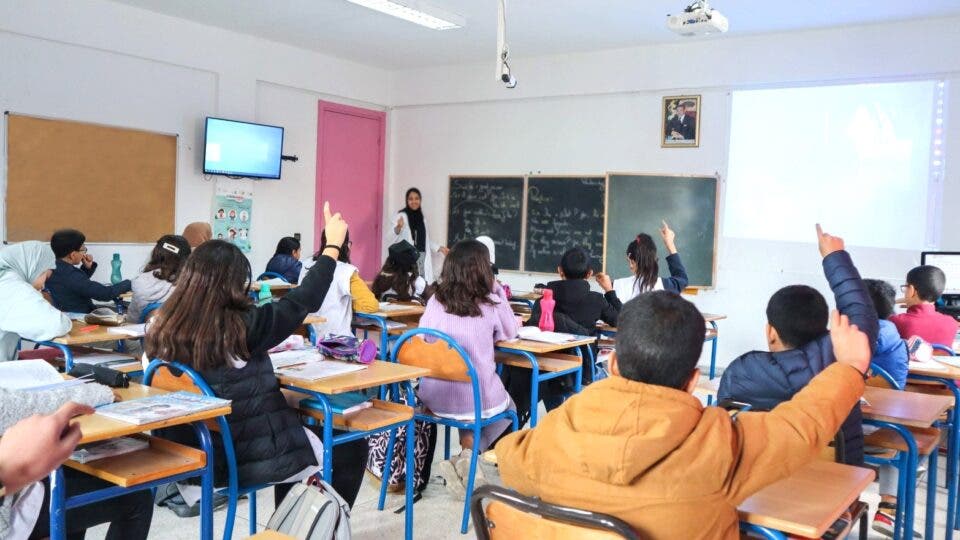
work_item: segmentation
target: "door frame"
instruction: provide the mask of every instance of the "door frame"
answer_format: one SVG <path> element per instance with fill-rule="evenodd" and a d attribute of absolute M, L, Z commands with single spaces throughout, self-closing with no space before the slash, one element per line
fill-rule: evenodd
<path fill-rule="evenodd" d="M 384 207 L 383 199 L 384 189 L 386 137 L 386 112 L 347 105 L 322 100 L 318 100 L 317 142 L 316 157 L 315 194 L 314 251 L 319 250 L 320 240 L 320 232 L 323 227 L 323 211 L 324 195 L 322 189 L 323 181 L 322 174 L 323 146 L 326 140 L 324 136 L 324 116 L 326 112 L 344 114 L 377 121 L 379 125 L 379 134 L 378 179 L 375 198 L 379 203 L 376 207 L 378 218 L 376 228 L 377 266 L 381 264 L 382 250 L 383 211 Z M 333 208 L 337 211 L 342 209 Z"/>

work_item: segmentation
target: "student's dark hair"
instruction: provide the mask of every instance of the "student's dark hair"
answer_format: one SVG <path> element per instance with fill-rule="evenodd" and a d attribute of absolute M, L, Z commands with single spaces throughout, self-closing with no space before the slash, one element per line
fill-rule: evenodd
<path fill-rule="evenodd" d="M 378 299 L 386 292 L 392 289 L 396 295 L 397 300 L 402 301 L 410 301 L 414 294 L 415 284 L 418 277 L 416 262 L 411 266 L 404 266 L 400 264 L 392 257 L 388 257 L 385 262 L 380 272 L 375 278 L 371 287 L 371 290 Z"/>
<path fill-rule="evenodd" d="M 164 235 L 157 242 L 151 253 L 150 259 L 144 267 L 142 272 L 152 272 L 156 278 L 170 282 L 175 283 L 181 269 L 191 252 L 189 242 L 181 235 Z"/>
<path fill-rule="evenodd" d="M 170 298 L 166 300 L 146 337 L 146 353 L 149 358 L 183 362 L 200 371 L 223 367 L 231 358 L 247 361 L 250 355 L 246 343 L 246 328 L 242 317 L 252 304 L 248 293 L 251 268 L 248 261 L 239 248 L 224 240 L 211 240 L 196 248 L 181 269 L 176 288 Z"/>
<path fill-rule="evenodd" d="M 337 259 L 338 261 L 350 264 L 350 240 L 349 231 L 347 231 L 342 244 L 339 250 Z M 325 233 L 325 229 L 321 233 L 320 249 L 313 255 L 313 260 L 318 261 L 321 256 L 323 251 L 327 244 Z"/>
<path fill-rule="evenodd" d="M 942 294 L 946 284 L 946 280 L 944 272 L 937 267 L 930 265 L 922 265 L 911 269 L 907 274 L 906 279 L 907 283 L 916 289 L 918 296 L 923 300 L 929 302 L 935 302 Z"/>
<path fill-rule="evenodd" d="M 50 242 L 51 247 L 57 259 L 65 257 L 71 253 L 80 249 L 84 244 L 86 239 L 83 233 L 74 229 L 61 229 L 53 233 Z"/>
<path fill-rule="evenodd" d="M 560 263 L 560 267 L 564 275 L 565 279 L 585 279 L 588 275 L 591 269 L 590 255 L 583 247 L 576 247 L 568 250 L 563 254 Z"/>
<path fill-rule="evenodd" d="M 767 321 L 777 332 L 784 345 L 793 348 L 800 347 L 827 333 L 828 313 L 828 307 L 825 298 L 815 289 L 805 285 L 791 285 L 778 290 L 769 300 L 766 310 Z"/>
<path fill-rule="evenodd" d="M 496 303 L 488 297 L 493 290 L 494 278 L 489 261 L 489 253 L 485 245 L 475 240 L 463 240 L 455 244 L 450 250 L 444 261 L 442 272 L 434 294 L 436 298 L 443 306 L 446 312 L 458 316 L 475 317 L 481 315 L 480 304 L 494 305 Z"/>
<path fill-rule="evenodd" d="M 626 252 L 627 257 L 636 264 L 635 279 L 635 285 L 642 288 L 639 292 L 645 292 L 653 289 L 656 285 L 659 274 L 658 258 L 656 245 L 652 237 L 646 233 L 642 233 L 637 235 L 635 239 L 628 244 Z"/>
<path fill-rule="evenodd" d="M 874 279 L 864 279 L 863 281 L 867 289 L 873 303 L 879 319 L 884 320 L 889 318 L 894 312 L 894 307 L 896 299 L 896 291 L 892 285 L 885 281 Z"/>
<path fill-rule="evenodd" d="M 705 336 L 705 320 L 694 304 L 677 295 L 664 291 L 656 291 L 648 294 L 641 295 L 623 305 L 618 321 L 616 340 L 617 365 L 621 376 L 631 380 L 683 390 L 700 358 Z"/>
<path fill-rule="evenodd" d="M 301 249 L 301 244 L 299 240 L 293 237 L 284 237 L 278 242 L 275 255 L 291 255 L 295 251 Z"/>

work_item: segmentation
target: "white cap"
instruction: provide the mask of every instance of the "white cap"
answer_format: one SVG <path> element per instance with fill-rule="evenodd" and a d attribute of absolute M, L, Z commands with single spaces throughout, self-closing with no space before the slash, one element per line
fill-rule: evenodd
<path fill-rule="evenodd" d="M 487 247 L 489 253 L 490 263 L 495 265 L 495 245 L 493 240 L 488 236 L 483 235 L 476 238 L 476 240 L 483 244 Z"/>

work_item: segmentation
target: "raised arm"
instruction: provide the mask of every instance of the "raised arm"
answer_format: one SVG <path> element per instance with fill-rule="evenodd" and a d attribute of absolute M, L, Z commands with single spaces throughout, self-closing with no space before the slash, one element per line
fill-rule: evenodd
<path fill-rule="evenodd" d="M 868 369 L 871 353 L 867 336 L 850 323 L 847 317 L 834 310 L 831 316 L 831 338 L 837 361 L 812 379 L 808 385 L 790 400 L 781 404 L 768 413 L 741 413 L 735 422 L 737 451 L 736 463 L 727 487 L 728 496 L 733 504 L 738 504 L 761 488 L 789 475 L 809 461 L 833 438 L 850 411 L 858 401 L 864 390 L 863 373 Z"/>
<path fill-rule="evenodd" d="M 849 317 L 851 323 L 856 325 L 867 336 L 872 350 L 875 346 L 879 330 L 878 318 L 868 291 L 848 252 L 846 252 L 843 239 L 824 232 L 818 223 L 817 232 L 820 252 L 823 257 L 822 263 L 825 276 L 834 294 L 836 306 L 840 313 Z"/>

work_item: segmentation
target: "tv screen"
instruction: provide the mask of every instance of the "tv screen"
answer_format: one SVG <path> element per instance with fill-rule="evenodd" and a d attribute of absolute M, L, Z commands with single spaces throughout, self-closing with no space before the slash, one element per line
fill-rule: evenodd
<path fill-rule="evenodd" d="M 204 173 L 231 176 L 271 179 L 280 179 L 281 159 L 284 129 L 280 127 L 208 117 L 206 118 L 205 142 Z"/>

